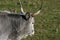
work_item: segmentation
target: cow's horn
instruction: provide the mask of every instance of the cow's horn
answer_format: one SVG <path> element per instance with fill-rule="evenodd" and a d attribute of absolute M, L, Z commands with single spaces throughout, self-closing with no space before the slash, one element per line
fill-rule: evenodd
<path fill-rule="evenodd" d="M 34 12 L 34 16 L 39 14 L 40 13 L 42 9 L 43 1 L 41 3 L 41 7 L 39 9 L 35 14 Z"/>
<path fill-rule="evenodd" d="M 25 13 L 22 6 L 21 0 L 19 0 L 19 3 L 18 4 L 20 5 L 20 9 L 23 14 Z"/>

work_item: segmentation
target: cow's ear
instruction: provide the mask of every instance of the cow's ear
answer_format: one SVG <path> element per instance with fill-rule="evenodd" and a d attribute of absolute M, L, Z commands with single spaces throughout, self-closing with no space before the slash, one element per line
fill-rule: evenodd
<path fill-rule="evenodd" d="M 28 11 L 25 15 L 27 21 L 30 17 L 30 13 Z"/>

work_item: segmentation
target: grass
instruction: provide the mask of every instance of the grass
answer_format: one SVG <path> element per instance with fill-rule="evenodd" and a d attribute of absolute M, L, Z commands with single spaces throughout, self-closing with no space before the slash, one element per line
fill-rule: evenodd
<path fill-rule="evenodd" d="M 43 7 L 41 13 L 37 16 L 35 16 L 35 35 L 31 37 L 29 36 L 26 38 L 21 40 L 60 40 L 60 0 L 43 0 Z M 38 0 L 22 0 L 22 2 L 24 10 L 25 11 L 33 12 L 33 13 L 37 11 L 39 9 L 41 2 L 41 0 L 36 1 Z M 0 10 L 10 10 L 8 8 L 12 9 L 11 10 L 12 12 L 14 8 L 15 9 L 17 13 L 18 12 L 20 11 L 19 6 L 20 5 L 15 4 L 19 1 L 17 0 L 0 0 Z"/>

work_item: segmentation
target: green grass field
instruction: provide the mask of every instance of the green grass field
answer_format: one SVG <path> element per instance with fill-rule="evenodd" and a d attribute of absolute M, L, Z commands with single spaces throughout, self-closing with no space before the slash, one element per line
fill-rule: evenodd
<path fill-rule="evenodd" d="M 60 40 L 60 0 L 43 0 L 43 7 L 41 13 L 37 16 L 35 16 L 35 36 L 34 34 L 31 38 L 30 36 L 24 39 L 21 40 Z M 28 11 L 33 13 L 37 11 L 39 9 L 41 2 L 41 0 L 21 0 L 23 5 L 24 11 L 28 12 L 26 11 Z M 19 5 L 17 5 L 18 0 L 0 0 L 0 10 L 7 10 L 11 9 L 12 12 L 14 8 L 15 9 L 17 13 L 18 12 L 20 11 L 19 7 L 20 9 Z"/>

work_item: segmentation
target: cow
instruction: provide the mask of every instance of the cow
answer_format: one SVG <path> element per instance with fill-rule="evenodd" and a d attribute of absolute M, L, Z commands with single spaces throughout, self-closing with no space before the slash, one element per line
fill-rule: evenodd
<path fill-rule="evenodd" d="M 29 34 L 30 36 L 34 35 L 34 16 L 38 15 L 41 11 L 41 9 L 37 11 L 37 12 L 33 14 L 34 13 L 24 12 L 22 7 L 21 5 L 21 12 L 19 13 L 12 12 L 8 11 L 4 10 L 6 11 L 0 11 L 0 40 L 21 40 L 22 38 L 26 38 Z"/>

